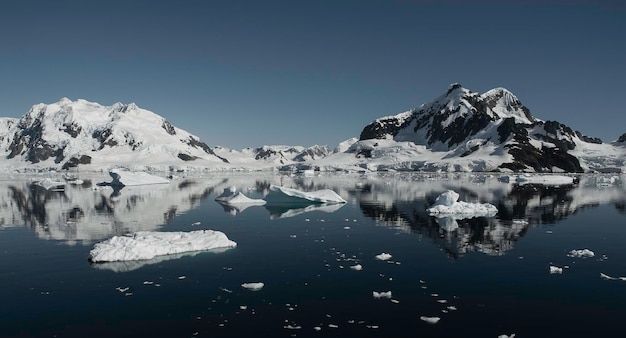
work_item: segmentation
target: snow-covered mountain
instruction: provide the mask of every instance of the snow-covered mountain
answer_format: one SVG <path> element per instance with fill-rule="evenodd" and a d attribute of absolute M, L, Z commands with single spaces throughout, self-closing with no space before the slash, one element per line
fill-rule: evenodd
<path fill-rule="evenodd" d="M 312 163 L 333 153 L 333 151 L 327 146 L 314 145 L 310 147 L 278 145 L 266 145 L 256 148 L 246 148 L 239 151 L 226 148 L 219 146 L 212 148 L 217 155 L 228 159 L 233 168 L 258 169 L 269 169 L 280 168 L 286 166 L 297 166 L 303 163 Z"/>
<path fill-rule="evenodd" d="M 118 165 L 130 165 L 153 166 L 157 168 L 166 168 L 179 165 L 204 166 L 222 166 L 229 161 L 217 155 L 197 137 L 181 129 L 175 127 L 161 116 L 132 104 L 117 103 L 111 106 L 105 106 L 83 100 L 72 101 L 64 98 L 54 104 L 35 104 L 21 119 L 4 118 L 0 120 L 0 149 L 5 155 L 2 164 L 18 167 L 22 165 L 44 168 L 61 168 L 66 169 L 79 166 L 83 168 L 100 168 Z"/>
<path fill-rule="evenodd" d="M 544 121 L 534 117 L 515 95 L 503 88 L 493 89 L 483 94 L 473 92 L 454 83 L 442 96 L 417 108 L 392 116 L 380 118 L 366 126 L 362 131 L 358 141 L 351 146 L 340 156 L 332 156 L 317 163 L 320 167 L 332 167 L 341 162 L 344 167 L 351 165 L 372 170 L 477 171 L 573 172 L 621 170 L 625 165 L 625 146 L 603 143 L 600 139 L 588 137 L 557 121 Z"/>
<path fill-rule="evenodd" d="M 20 119 L 0 118 L 0 168 L 68 169 L 77 168 L 84 171 L 107 169 L 120 166 L 138 170 L 149 169 L 168 171 L 173 169 L 250 170 L 391 171 L 460 172 L 465 171 L 582 172 L 588 171 L 611 172 L 626 172 L 626 133 L 613 143 L 604 143 L 599 139 L 586 136 L 557 121 L 544 121 L 534 117 L 515 95 L 503 88 L 496 88 L 480 94 L 453 83 L 443 95 L 428 103 L 394 116 L 381 117 L 364 127 L 359 137 L 348 139 L 333 148 L 316 145 L 311 147 L 274 145 L 234 150 L 218 146 L 211 148 L 194 135 L 175 127 L 161 116 L 132 104 L 117 103 L 109 107 L 83 100 L 72 101 L 65 98 L 56 103 L 35 105 Z"/>

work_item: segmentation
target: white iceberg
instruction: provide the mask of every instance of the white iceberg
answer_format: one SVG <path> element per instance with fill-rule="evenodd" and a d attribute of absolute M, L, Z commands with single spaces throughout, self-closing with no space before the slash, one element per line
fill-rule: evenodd
<path fill-rule="evenodd" d="M 471 203 L 459 201 L 458 202 L 459 194 L 452 190 L 448 190 L 437 197 L 436 202 L 429 208 L 425 210 L 432 215 L 461 215 L 469 217 L 484 216 L 494 216 L 498 211 L 494 205 L 487 203 L 482 204 L 478 203 Z"/>
<path fill-rule="evenodd" d="M 153 184 L 165 184 L 169 183 L 169 180 L 143 172 L 133 172 L 125 170 L 119 169 L 113 169 L 109 171 L 109 175 L 114 179 L 109 185 L 121 187 L 128 186 L 146 185 Z"/>
<path fill-rule="evenodd" d="M 157 256 L 176 254 L 195 251 L 203 251 L 221 248 L 229 248 L 238 245 L 233 241 L 229 240 L 225 234 L 219 231 L 207 230 L 198 230 L 189 232 L 159 232 L 145 231 L 137 232 L 129 236 L 115 236 L 107 240 L 96 244 L 89 254 L 89 260 L 93 262 L 112 262 L 121 261 L 144 260 L 151 259 Z"/>
<path fill-rule="evenodd" d="M 421 320 L 426 322 L 430 324 L 435 324 L 439 322 L 441 318 L 439 317 L 435 317 L 421 316 L 420 318 Z"/>
<path fill-rule="evenodd" d="M 260 282 L 247 282 L 249 283 L 245 283 L 241 284 L 242 287 L 249 290 L 253 291 L 257 291 L 263 288 L 264 287 L 264 283 Z"/>
<path fill-rule="evenodd" d="M 276 204 L 314 203 L 347 203 L 344 199 L 332 190 L 326 189 L 309 192 L 305 192 L 294 189 L 271 185 L 267 194 L 264 199 L 267 203 Z"/>
<path fill-rule="evenodd" d="M 34 182 L 34 184 L 42 187 L 47 190 L 62 190 L 65 188 L 66 182 L 62 181 L 58 181 L 48 178 L 42 179 L 44 180 Z"/>
<path fill-rule="evenodd" d="M 575 257 L 590 258 L 595 256 L 594 252 L 588 249 L 582 249 L 580 250 L 572 250 L 566 255 L 569 257 Z"/>
<path fill-rule="evenodd" d="M 563 270 L 563 268 L 551 265 L 549 268 L 549 273 L 552 274 L 562 274 Z"/>
<path fill-rule="evenodd" d="M 253 199 L 248 197 L 241 192 L 237 191 L 236 187 L 231 187 L 225 188 L 222 194 L 214 199 L 220 203 L 233 205 L 234 204 L 260 205 L 266 204 L 266 201 L 259 199 Z"/>
<path fill-rule="evenodd" d="M 392 256 L 392 255 L 388 253 L 382 253 L 380 254 L 375 256 L 376 259 L 384 261 L 388 260 L 393 257 Z"/>
<path fill-rule="evenodd" d="M 391 299 L 392 297 L 392 292 L 390 291 L 383 292 L 379 292 L 373 291 L 372 293 L 373 297 L 377 299 L 386 298 Z"/>
<path fill-rule="evenodd" d="M 515 182 L 521 185 L 526 184 L 535 184 L 555 186 L 564 185 L 570 185 L 574 183 L 574 177 L 569 176 L 557 175 L 534 175 L 529 174 L 515 177 Z"/>

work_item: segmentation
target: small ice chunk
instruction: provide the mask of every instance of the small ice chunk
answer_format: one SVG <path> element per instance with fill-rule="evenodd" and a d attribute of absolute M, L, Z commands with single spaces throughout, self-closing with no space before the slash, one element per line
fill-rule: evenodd
<path fill-rule="evenodd" d="M 374 298 L 378 299 L 382 298 L 386 298 L 391 299 L 392 295 L 392 291 L 380 292 L 373 291 L 372 294 Z"/>
<path fill-rule="evenodd" d="M 513 334 L 509 335 L 503 334 L 498 336 L 498 338 L 514 338 L 515 336 L 514 332 Z"/>
<path fill-rule="evenodd" d="M 430 324 L 435 324 L 439 322 L 441 318 L 439 317 L 433 317 L 425 316 L 421 316 L 420 318 L 421 320 L 426 322 Z"/>
<path fill-rule="evenodd" d="M 610 280 L 616 280 L 617 278 L 612 277 L 603 273 L 600 273 L 600 277 L 603 279 Z"/>
<path fill-rule="evenodd" d="M 384 261 L 388 260 L 393 257 L 392 256 L 392 255 L 388 253 L 382 253 L 380 254 L 375 256 L 376 259 Z"/>
<path fill-rule="evenodd" d="M 549 270 L 550 274 L 562 274 L 563 270 L 562 268 L 555 266 L 550 265 Z"/>
<path fill-rule="evenodd" d="M 249 283 L 245 283 L 241 284 L 242 287 L 249 290 L 253 291 L 257 291 L 262 289 L 264 287 L 264 283 L 260 282 L 247 282 Z"/>
<path fill-rule="evenodd" d="M 363 268 L 361 264 L 356 264 L 356 265 L 349 267 L 352 269 L 358 271 L 362 270 Z"/>
<path fill-rule="evenodd" d="M 595 256 L 594 252 L 588 249 L 583 249 L 579 250 L 571 250 L 568 254 L 567 256 L 570 257 L 575 257 L 590 258 Z"/>

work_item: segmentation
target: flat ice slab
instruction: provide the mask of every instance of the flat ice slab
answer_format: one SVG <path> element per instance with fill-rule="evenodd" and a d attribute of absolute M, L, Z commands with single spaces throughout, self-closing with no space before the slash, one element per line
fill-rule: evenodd
<path fill-rule="evenodd" d="M 118 169 L 113 169 L 109 171 L 109 175 L 114 179 L 110 184 L 113 186 L 121 186 L 119 187 L 128 186 L 146 185 L 153 184 L 164 184 L 169 183 L 169 180 L 143 172 L 134 172 Z"/>
<path fill-rule="evenodd" d="M 225 204 L 234 205 L 238 204 L 257 205 L 262 205 L 266 204 L 266 201 L 261 199 L 253 199 L 248 197 L 244 194 L 237 191 L 236 187 L 228 187 L 230 188 L 225 188 L 222 194 L 215 198 L 216 201 Z"/>
<path fill-rule="evenodd" d="M 553 185 L 570 185 L 574 183 L 574 178 L 569 176 L 559 175 L 532 175 L 528 174 L 515 177 L 515 183 L 522 184 L 530 184 Z"/>
<path fill-rule="evenodd" d="M 264 199 L 268 204 L 285 204 L 308 203 L 308 204 L 315 203 L 347 203 L 344 199 L 332 190 L 326 189 L 309 192 L 305 192 L 294 189 L 271 185 L 268 193 Z"/>
<path fill-rule="evenodd" d="M 195 251 L 202 251 L 221 248 L 235 247 L 237 244 L 233 241 L 229 240 L 225 234 L 219 231 L 207 230 L 198 230 L 189 232 L 155 232 L 147 231 L 137 232 L 129 236 L 115 236 L 102 242 L 95 244 L 94 248 L 90 251 L 89 260 L 93 262 L 108 262 L 142 260 L 151 259 L 157 256 L 176 254 Z"/>
<path fill-rule="evenodd" d="M 425 210 L 432 215 L 461 215 L 470 217 L 481 216 L 494 216 L 498 211 L 494 205 L 487 203 L 482 204 L 478 203 L 470 203 L 459 201 L 458 202 L 459 194 L 451 190 L 449 190 L 437 197 L 436 202 L 429 208 Z"/>
<path fill-rule="evenodd" d="M 34 184 L 42 187 L 47 190 L 61 189 L 65 188 L 66 182 L 62 181 L 58 181 L 48 178 L 42 179 L 44 180 L 34 182 Z"/>

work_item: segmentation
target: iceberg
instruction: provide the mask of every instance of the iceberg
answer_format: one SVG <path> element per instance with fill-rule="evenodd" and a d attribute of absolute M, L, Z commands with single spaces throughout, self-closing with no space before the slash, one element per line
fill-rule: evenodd
<path fill-rule="evenodd" d="M 426 322 L 430 324 L 435 324 L 439 322 L 441 318 L 440 317 L 436 317 L 420 316 L 420 318 L 421 320 Z"/>
<path fill-rule="evenodd" d="M 165 184 L 169 183 L 169 180 L 143 172 L 134 172 L 118 169 L 113 169 L 109 171 L 109 175 L 114 179 L 110 184 L 112 186 L 122 187 L 127 186 L 148 185 L 151 184 Z"/>
<path fill-rule="evenodd" d="M 128 236 L 115 236 L 102 242 L 96 244 L 89 254 L 89 260 L 94 263 L 103 262 L 131 261 L 136 260 L 147 260 L 158 256 L 185 253 L 183 252 L 203 251 L 221 248 L 230 248 L 238 245 L 233 241 L 229 240 L 225 234 L 219 231 L 207 230 L 198 230 L 189 232 L 161 232 L 143 231 L 137 232 Z"/>
<path fill-rule="evenodd" d="M 262 289 L 264 287 L 264 283 L 260 282 L 247 282 L 249 283 L 245 283 L 241 284 L 242 287 L 249 290 L 253 291 L 257 291 Z"/>
<path fill-rule="evenodd" d="M 390 291 L 383 291 L 379 292 L 373 291 L 372 294 L 374 298 L 378 299 L 382 298 L 386 298 L 391 299 L 392 295 L 392 292 Z"/>
<path fill-rule="evenodd" d="M 287 188 L 274 185 L 270 185 L 269 192 L 264 199 L 268 204 L 288 204 L 307 203 L 311 204 L 316 203 L 347 203 L 344 199 L 332 190 L 326 189 L 309 192 L 305 192 L 294 189 Z"/>
<path fill-rule="evenodd" d="M 478 203 L 471 203 L 459 201 L 458 202 L 459 194 L 452 190 L 448 190 L 437 197 L 435 202 L 431 207 L 426 209 L 427 212 L 432 215 L 462 215 L 467 217 L 486 216 L 494 216 L 498 211 L 494 205 L 487 203 L 482 204 Z"/>
<path fill-rule="evenodd" d="M 384 261 L 388 260 L 393 257 L 392 256 L 392 255 L 388 253 L 382 253 L 380 254 L 375 256 L 376 259 Z"/>
<path fill-rule="evenodd" d="M 222 194 L 215 198 L 216 201 L 225 204 L 233 205 L 234 204 L 265 205 L 267 201 L 260 199 L 253 199 L 248 197 L 241 192 L 237 191 L 236 187 L 231 187 L 225 188 Z"/>
<path fill-rule="evenodd" d="M 521 185 L 526 184 L 535 184 L 555 186 L 564 185 L 570 185 L 574 183 L 574 177 L 569 176 L 557 175 L 532 175 L 528 174 L 528 175 L 519 176 L 515 177 L 515 182 Z"/>
<path fill-rule="evenodd" d="M 588 249 L 582 249 L 580 250 L 572 250 L 566 255 L 569 257 L 575 257 L 590 258 L 595 256 L 594 252 Z"/>
<path fill-rule="evenodd" d="M 563 272 L 563 268 L 551 265 L 549 268 L 549 273 L 552 274 L 562 274 Z"/>
<path fill-rule="evenodd" d="M 47 190 L 62 190 L 65 188 L 66 182 L 62 181 L 56 181 L 49 178 L 42 179 L 44 180 L 34 182 L 34 184 L 42 187 Z"/>

